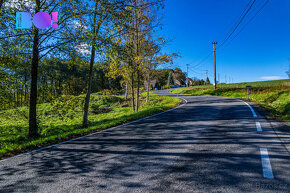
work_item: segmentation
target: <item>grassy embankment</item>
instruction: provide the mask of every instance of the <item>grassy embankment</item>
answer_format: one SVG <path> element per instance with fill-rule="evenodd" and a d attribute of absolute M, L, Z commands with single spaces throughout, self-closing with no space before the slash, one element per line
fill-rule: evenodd
<path fill-rule="evenodd" d="M 247 92 L 246 85 L 251 85 L 250 93 L 249 97 L 250 101 L 255 102 L 264 108 L 271 113 L 271 116 L 281 120 L 285 120 L 290 121 L 290 80 L 288 79 L 286 80 L 267 81 L 255 82 L 251 82 L 230 84 L 218 85 L 218 89 L 214 90 L 212 85 L 197 86 L 186 88 L 179 88 L 181 89 L 170 91 L 173 93 L 185 94 L 194 95 L 202 95 L 221 96 L 239 98 L 247 100 Z"/>
<path fill-rule="evenodd" d="M 101 130 L 143 117 L 157 113 L 174 107 L 181 103 L 180 99 L 176 98 L 151 94 L 151 99 L 147 104 L 145 101 L 145 95 L 142 96 L 140 111 L 137 113 L 133 113 L 131 107 L 129 107 L 129 101 L 125 101 L 124 97 L 116 96 L 106 96 L 91 94 L 90 113 L 88 118 L 89 122 L 89 127 L 85 129 L 81 127 L 82 119 L 82 111 L 84 96 L 63 96 L 51 103 L 39 104 L 37 108 L 38 112 L 39 128 L 41 136 L 40 138 L 34 140 L 30 140 L 27 138 L 28 128 L 28 107 L 24 107 L 1 111 L 0 112 L 0 157 L 10 156 L 33 149 L 62 141 L 89 133 Z"/>

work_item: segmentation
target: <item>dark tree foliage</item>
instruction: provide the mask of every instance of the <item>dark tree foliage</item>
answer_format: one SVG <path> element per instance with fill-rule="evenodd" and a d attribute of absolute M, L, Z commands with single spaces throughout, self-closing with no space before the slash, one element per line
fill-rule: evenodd
<path fill-rule="evenodd" d="M 205 84 L 208 85 L 210 84 L 210 81 L 208 77 L 207 78 Z"/>
<path fill-rule="evenodd" d="M 172 72 L 170 72 L 168 76 L 168 80 L 167 84 L 168 86 L 173 85 L 173 81 Z"/>

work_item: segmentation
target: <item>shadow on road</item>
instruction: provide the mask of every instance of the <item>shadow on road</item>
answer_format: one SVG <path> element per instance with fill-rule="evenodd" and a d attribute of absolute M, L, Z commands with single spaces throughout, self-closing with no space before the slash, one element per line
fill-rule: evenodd
<path fill-rule="evenodd" d="M 218 100 L 209 98 L 205 101 L 191 100 L 187 105 L 164 114 L 148 119 L 65 144 L 33 154 L 12 159 L 10 165 L 8 160 L 4 165 L 0 162 L 0 192 L 43 192 L 47 191 L 58 192 L 81 191 L 110 192 L 135 192 L 141 190 L 147 192 L 189 192 L 197 190 L 211 192 L 231 191 L 235 192 L 263 190 L 263 192 L 271 191 L 282 192 L 288 190 L 289 181 L 278 176 L 273 180 L 263 179 L 259 150 L 260 145 L 270 145 L 280 151 L 278 144 L 271 135 L 259 136 L 255 130 L 255 126 L 247 107 L 233 99 L 225 99 L 223 103 Z M 281 164 L 279 171 L 275 170 L 273 174 L 290 169 L 285 167 L 289 158 L 282 155 L 274 155 L 270 158 L 279 160 Z M 267 182 L 272 186 L 266 186 Z"/>

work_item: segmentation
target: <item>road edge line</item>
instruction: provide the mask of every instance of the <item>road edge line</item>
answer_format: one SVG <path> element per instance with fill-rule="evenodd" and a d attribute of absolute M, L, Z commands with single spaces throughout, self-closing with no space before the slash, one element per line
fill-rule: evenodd
<path fill-rule="evenodd" d="M 255 117 L 256 119 L 257 115 L 252 106 L 246 102 L 242 100 L 241 101 L 243 102 L 249 107 L 253 115 L 253 117 Z"/>
<path fill-rule="evenodd" d="M 271 165 L 270 159 L 269 157 L 267 148 L 260 148 L 261 160 L 262 165 L 263 173 L 264 178 L 273 179 L 274 179 L 274 177 Z"/>
<path fill-rule="evenodd" d="M 261 125 L 259 121 L 256 121 L 256 127 L 258 132 L 262 132 L 263 131 Z"/>

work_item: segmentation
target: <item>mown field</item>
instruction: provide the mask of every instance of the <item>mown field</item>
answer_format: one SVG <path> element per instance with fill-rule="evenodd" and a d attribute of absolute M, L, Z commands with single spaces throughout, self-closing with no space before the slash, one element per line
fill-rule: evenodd
<path fill-rule="evenodd" d="M 285 80 L 266 81 L 256 82 L 250 82 L 230 84 L 226 84 L 218 85 L 218 89 L 214 90 L 212 85 L 197 86 L 186 88 L 182 88 L 171 91 L 173 93 L 185 94 L 194 95 L 200 95 L 221 96 L 239 98 L 247 101 L 247 91 L 246 86 L 249 85 L 253 87 L 250 90 L 249 100 L 257 103 L 271 113 L 271 117 L 278 119 L 288 121 L 290 120 L 290 79 Z"/>
<path fill-rule="evenodd" d="M 128 101 L 125 101 L 124 97 L 120 96 L 107 96 L 92 94 L 89 112 L 89 127 L 85 129 L 81 127 L 83 113 L 82 112 L 84 96 L 63 96 L 50 103 L 40 104 L 37 106 L 39 130 L 42 137 L 34 140 L 30 140 L 27 138 L 28 128 L 28 107 L 24 107 L 1 111 L 0 112 L 0 157 L 11 156 L 15 154 L 55 143 L 92 132 L 101 130 L 143 117 L 163 111 L 174 107 L 181 103 L 181 99 L 170 97 L 150 94 L 151 99 L 149 102 L 145 102 L 145 95 L 142 95 L 140 111 L 137 113 L 133 113 Z"/>

